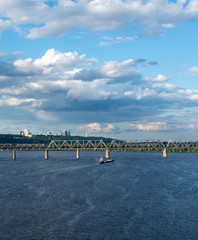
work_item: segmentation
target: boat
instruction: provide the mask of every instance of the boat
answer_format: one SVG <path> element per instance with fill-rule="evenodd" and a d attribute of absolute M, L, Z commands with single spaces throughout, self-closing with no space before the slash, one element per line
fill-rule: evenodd
<path fill-rule="evenodd" d="M 101 157 L 98 162 L 98 164 L 102 164 L 112 162 L 114 162 L 114 159 L 111 159 L 105 160 Z"/>

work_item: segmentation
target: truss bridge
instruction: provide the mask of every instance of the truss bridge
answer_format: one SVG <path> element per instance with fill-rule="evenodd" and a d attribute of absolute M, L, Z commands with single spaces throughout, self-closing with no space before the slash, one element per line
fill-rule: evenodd
<path fill-rule="evenodd" d="M 74 149 L 88 150 L 92 149 L 94 150 L 107 149 L 111 150 L 138 149 L 136 148 L 143 149 L 149 149 L 180 148 L 191 148 L 198 147 L 198 142 L 188 141 L 171 141 L 171 140 L 167 142 L 158 140 L 154 141 L 125 141 L 113 140 L 110 142 L 106 142 L 102 140 L 70 140 L 58 141 L 52 140 L 54 141 L 51 141 L 47 148 L 47 149 L 52 150 L 76 150 Z"/>
<path fill-rule="evenodd" d="M 102 140 L 53 140 L 48 144 L 0 144 L 0 151 L 13 151 L 13 159 L 16 160 L 16 151 L 45 151 L 45 159 L 48 159 L 48 151 L 77 151 L 77 159 L 80 158 L 79 152 L 88 150 L 101 151 L 105 151 L 105 157 L 108 158 L 110 157 L 110 151 L 122 151 L 131 150 L 131 151 L 139 149 L 152 150 L 158 149 L 159 151 L 163 151 L 163 157 L 167 157 L 167 148 L 198 148 L 198 141 L 171 141 L 173 140 L 165 141 L 156 140 L 152 141 L 128 141 L 114 140 L 107 142 L 101 139 Z"/>

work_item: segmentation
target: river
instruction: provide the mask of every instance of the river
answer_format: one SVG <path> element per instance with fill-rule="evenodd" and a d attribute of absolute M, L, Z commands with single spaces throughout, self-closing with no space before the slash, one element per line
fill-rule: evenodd
<path fill-rule="evenodd" d="M 75 160 L 76 152 L 49 152 L 49 160 L 44 160 L 44 152 L 17 152 L 17 160 L 12 161 L 12 152 L 0 152 L 0 240 L 154 240 L 167 240 L 198 239 L 198 154 L 169 153 L 167 160 L 162 158 L 162 153 L 146 153 L 112 152 L 111 156 L 116 162 L 98 165 L 96 158 L 104 157 L 104 152 L 80 152 L 81 159 Z"/>

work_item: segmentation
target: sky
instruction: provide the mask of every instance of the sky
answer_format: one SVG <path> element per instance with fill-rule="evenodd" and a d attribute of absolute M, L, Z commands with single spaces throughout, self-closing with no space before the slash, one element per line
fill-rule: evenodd
<path fill-rule="evenodd" d="M 27 128 L 34 134 L 51 132 L 55 134 L 60 133 L 64 130 L 70 130 L 71 135 L 103 136 L 126 140 L 198 140 L 198 130 L 198 0 L 72 0 L 1 0 L 0 9 L 0 133 L 16 133 Z"/>

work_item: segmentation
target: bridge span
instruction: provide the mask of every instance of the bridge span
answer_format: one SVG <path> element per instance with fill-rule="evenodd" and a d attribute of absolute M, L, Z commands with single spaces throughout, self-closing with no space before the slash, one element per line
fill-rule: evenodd
<path fill-rule="evenodd" d="M 87 151 L 91 150 L 96 151 L 105 151 L 105 157 L 110 159 L 110 151 L 133 151 L 140 149 L 148 150 L 153 150 L 157 149 L 163 152 L 163 157 L 166 158 L 167 156 L 167 148 L 198 148 L 198 141 L 171 141 L 173 140 L 165 141 L 156 140 L 150 141 L 149 140 L 143 141 L 137 141 L 139 140 L 131 141 L 114 140 L 107 142 L 101 139 L 102 140 L 53 140 L 48 144 L 4 144 L 0 143 L 0 151 L 13 151 L 13 160 L 17 159 L 16 158 L 16 151 L 45 151 L 45 159 L 48 159 L 48 151 L 76 151 L 76 158 L 79 159 L 80 157 L 80 151 Z"/>

